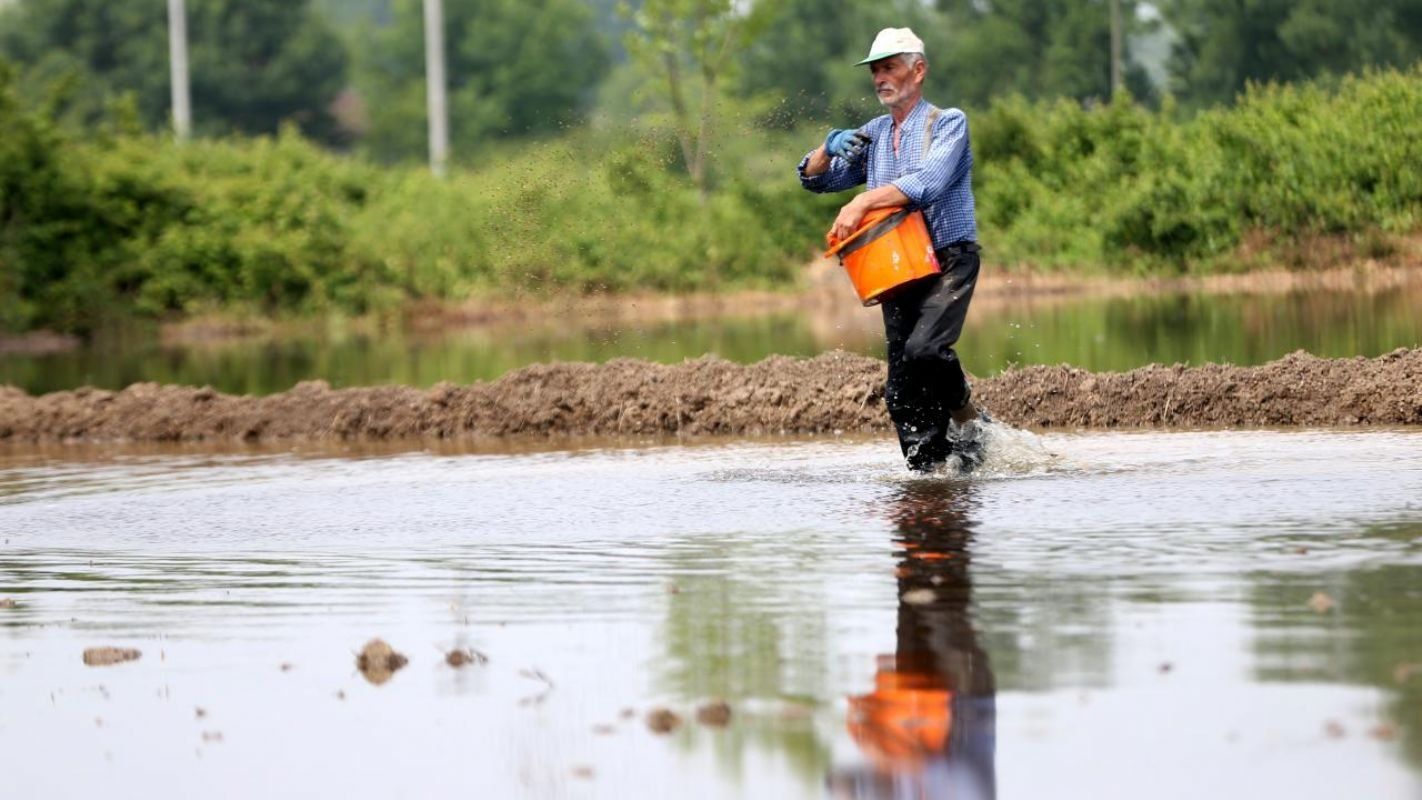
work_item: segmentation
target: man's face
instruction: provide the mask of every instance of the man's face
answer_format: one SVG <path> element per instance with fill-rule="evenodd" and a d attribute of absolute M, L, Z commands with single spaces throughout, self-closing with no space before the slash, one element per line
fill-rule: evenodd
<path fill-rule="evenodd" d="M 924 68 L 922 60 L 915 64 L 913 68 L 906 66 L 902 56 L 893 56 L 870 63 L 870 67 L 876 94 L 882 105 L 892 107 L 900 105 L 912 96 L 921 82 Z"/>

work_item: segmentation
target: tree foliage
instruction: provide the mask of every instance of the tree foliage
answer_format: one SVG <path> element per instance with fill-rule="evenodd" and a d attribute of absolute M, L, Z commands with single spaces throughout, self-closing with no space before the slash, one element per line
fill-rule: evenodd
<path fill-rule="evenodd" d="M 553 132 L 579 121 L 607 67 L 606 46 L 594 28 L 590 10 L 579 0 L 444 0 L 444 27 L 452 150 L 456 159 L 487 151 L 487 140 Z M 366 144 L 372 154 L 384 160 L 422 158 L 426 151 L 426 105 L 424 27 L 421 0 L 394 0 L 390 26 L 369 30 L 358 58 L 357 85 L 368 106 L 371 126 Z"/>
<path fill-rule="evenodd" d="M 333 132 L 327 107 L 346 82 L 346 52 L 327 23 L 311 11 L 307 0 L 187 0 L 191 87 L 195 128 L 200 132 L 274 133 L 282 121 L 294 121 L 310 134 L 324 138 Z M 153 130 L 168 125 L 170 110 L 168 24 L 164 0 L 21 0 L 0 13 L 0 54 L 23 65 L 24 94 L 34 99 L 59 90 L 67 119 L 89 125 L 101 119 L 114 96 L 131 95 L 141 120 Z"/>
<path fill-rule="evenodd" d="M 965 103 L 982 107 L 992 98 L 1016 93 L 1029 98 L 1067 97 L 1081 101 L 1110 97 L 1110 3 L 1106 0 L 997 0 L 989 4 L 967 0 L 939 0 L 938 5 L 950 37 L 939 63 L 948 74 L 954 93 Z M 1143 70 L 1127 61 L 1126 85 L 1139 96 L 1150 91 Z M 1140 26 L 1136 19 L 1136 0 L 1121 0 L 1121 15 L 1128 35 Z"/>
<path fill-rule="evenodd" d="M 20 65 L 19 90 L 31 104 L 57 93 L 63 96 L 66 118 L 88 124 L 101 118 L 110 99 L 121 93 L 131 94 L 144 122 L 154 126 L 166 123 L 170 105 L 165 5 L 159 0 L 119 3 L 96 0 L 24 0 L 0 11 L 0 54 Z"/>
<path fill-rule="evenodd" d="M 1249 82 L 1298 81 L 1325 75 L 1337 75 L 1371 66 L 1408 66 L 1422 56 L 1422 4 L 1412 0 L 1358 0 L 1342 4 L 1331 0 L 1166 0 L 1159 4 L 1179 36 L 1172 61 L 1173 90 L 1193 106 L 1230 102 Z"/>
<path fill-rule="evenodd" d="M 648 73 L 653 74 L 671 107 L 684 165 L 692 180 L 704 193 L 707 188 L 707 153 L 715 133 L 716 109 L 726 82 L 735 66 L 734 54 L 747 43 L 754 41 L 772 18 L 776 0 L 761 0 L 751 3 L 737 3 L 732 0 L 644 0 L 636 10 L 624 3 L 622 11 L 634 24 L 626 39 L 628 52 Z"/>
<path fill-rule="evenodd" d="M 347 83 L 348 53 L 325 20 L 311 11 L 309 0 L 188 0 L 191 86 L 195 124 L 201 129 L 204 119 L 221 121 L 207 129 L 222 128 L 250 133 L 275 133 L 282 122 L 293 122 L 308 133 L 323 139 L 333 134 L 329 105 Z"/>

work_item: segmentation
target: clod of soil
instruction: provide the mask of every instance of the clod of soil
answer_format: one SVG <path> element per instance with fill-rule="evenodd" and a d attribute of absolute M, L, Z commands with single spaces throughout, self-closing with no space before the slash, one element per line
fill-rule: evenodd
<path fill-rule="evenodd" d="M 592 780 L 595 776 L 595 771 L 591 766 L 583 765 L 579 765 L 572 768 L 571 773 L 573 777 L 584 780 Z"/>
<path fill-rule="evenodd" d="M 383 439 L 434 437 L 729 435 L 888 432 L 891 428 L 883 405 L 884 361 L 835 351 L 811 358 L 774 357 L 741 366 L 710 355 L 671 366 L 621 358 L 604 364 L 560 363 L 527 366 L 495 381 L 461 386 L 443 384 L 430 390 L 389 386 L 334 390 L 323 381 L 302 382 L 288 392 L 262 397 L 224 395 L 210 389 L 139 383 L 117 392 L 83 388 L 34 397 L 12 387 L 0 387 L 0 441 L 133 441 Z M 1001 420 L 1024 428 L 1248 427 L 1253 426 L 1422 425 L 1422 348 L 1397 350 L 1376 358 L 1322 359 L 1300 351 L 1260 367 L 1153 365 L 1122 373 L 1092 373 L 1067 366 L 1038 366 L 1012 370 L 974 383 L 975 397 Z"/>
<path fill-rule="evenodd" d="M 1331 610 L 1335 607 L 1336 603 L 1331 596 L 1323 592 L 1315 592 L 1308 602 L 1309 608 L 1318 614 L 1324 614 Z"/>
<path fill-rule="evenodd" d="M 1342 738 L 1346 736 L 1347 732 L 1346 728 L 1340 723 L 1334 720 L 1328 720 L 1324 725 L 1325 734 L 1330 738 Z"/>
<path fill-rule="evenodd" d="M 1369 730 L 1369 736 L 1380 741 L 1393 741 L 1399 736 L 1399 730 L 1397 726 L 1387 721 L 1376 726 Z"/>
<path fill-rule="evenodd" d="M 139 659 L 142 652 L 136 649 L 111 647 L 90 647 L 83 651 L 83 662 L 90 666 L 106 666 Z"/>
<path fill-rule="evenodd" d="M 725 701 L 716 700 L 703 705 L 696 710 L 696 720 L 704 726 L 722 728 L 728 725 L 732 714 L 731 707 Z"/>
<path fill-rule="evenodd" d="M 18 608 L 20 604 L 15 600 L 11 598 L 0 598 L 0 609 L 11 609 Z"/>
<path fill-rule="evenodd" d="M 220 731 L 206 731 L 201 734 L 202 741 L 207 743 L 222 742 L 224 737 Z"/>
<path fill-rule="evenodd" d="M 657 708 L 648 713 L 646 720 L 648 728 L 653 732 L 659 734 L 667 734 L 677 729 L 682 723 L 681 718 L 673 711 L 663 708 Z"/>
<path fill-rule="evenodd" d="M 469 664 L 482 665 L 488 663 L 488 657 L 482 653 L 471 648 L 452 650 L 446 654 L 445 660 L 448 665 L 455 668 L 461 668 Z"/>
<path fill-rule="evenodd" d="M 1394 678 L 1396 683 L 1400 684 L 1405 683 L 1415 675 L 1422 674 L 1422 663 L 1406 662 L 1397 665 L 1394 669 Z"/>
<path fill-rule="evenodd" d="M 367 680 L 374 685 L 382 685 L 391 678 L 393 674 L 408 663 L 408 659 L 381 639 L 377 638 L 366 643 L 357 657 L 357 667 Z"/>

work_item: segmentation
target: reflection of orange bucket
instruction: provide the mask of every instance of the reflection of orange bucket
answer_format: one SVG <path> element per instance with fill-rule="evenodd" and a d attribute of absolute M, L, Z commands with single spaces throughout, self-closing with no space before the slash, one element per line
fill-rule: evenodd
<path fill-rule="evenodd" d="M 866 214 L 860 228 L 841 242 L 827 235 L 830 246 L 825 257 L 838 255 L 864 305 L 869 306 L 879 303 L 889 291 L 908 282 L 939 273 L 940 269 L 922 213 L 902 207 L 889 207 L 872 210 Z"/>
<path fill-rule="evenodd" d="M 882 769 L 889 771 L 916 766 L 928 755 L 945 752 L 953 723 L 951 704 L 953 695 L 936 675 L 898 671 L 892 656 L 881 656 L 873 694 L 850 697 L 847 726 L 852 738 Z"/>

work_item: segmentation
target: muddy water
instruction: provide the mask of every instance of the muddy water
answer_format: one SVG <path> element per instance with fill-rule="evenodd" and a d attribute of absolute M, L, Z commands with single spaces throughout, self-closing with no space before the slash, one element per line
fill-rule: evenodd
<path fill-rule="evenodd" d="M 0 595 L 19 605 L 0 609 L 0 745 L 6 796 L 767 797 L 1163 797 L 1418 798 L 1422 785 L 1422 432 L 1261 432 L 1026 436 L 1002 433 L 985 474 L 971 480 L 905 477 L 887 440 L 741 441 L 707 445 L 596 443 L 574 451 L 9 450 L 0 455 Z M 356 670 L 355 652 L 378 635 L 410 660 L 379 686 Z M 87 667 L 85 647 L 139 648 L 138 661 Z M 695 709 L 716 697 L 731 705 L 729 726 L 699 724 Z M 644 719 L 655 708 L 672 709 L 684 722 L 669 734 L 652 733 Z M 470 648 L 489 660 L 456 670 L 443 661 L 449 649 Z"/>
<path fill-rule="evenodd" d="M 227 393 L 264 394 L 286 390 L 301 380 L 323 379 L 338 387 L 392 383 L 426 387 L 445 380 L 461 383 L 491 379 L 531 363 L 550 361 L 603 361 L 622 356 L 672 363 L 709 353 L 746 364 L 773 354 L 809 356 L 837 348 L 869 355 L 883 355 L 879 312 L 850 304 L 805 312 L 667 324 L 585 326 L 565 319 L 507 329 L 471 329 L 424 336 L 392 331 L 376 335 L 311 335 L 167 347 L 140 332 L 105 334 L 92 346 L 66 354 L 0 356 L 0 384 L 12 384 L 33 394 L 88 385 L 115 390 L 138 381 L 210 386 Z M 977 301 L 960 348 L 968 365 L 977 375 L 992 375 L 1010 365 L 1069 363 L 1092 371 L 1125 370 L 1155 362 L 1261 364 L 1300 349 L 1323 357 L 1372 356 L 1422 343 L 1422 280 L 1379 291 L 1318 291 L 1242 296 L 1171 294 L 1125 298 L 1064 300 L 1050 297 L 1018 302 L 985 296 Z"/>

